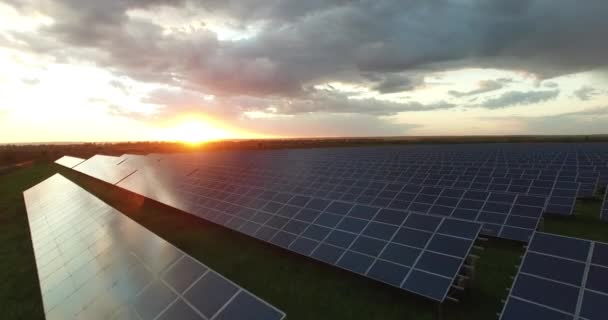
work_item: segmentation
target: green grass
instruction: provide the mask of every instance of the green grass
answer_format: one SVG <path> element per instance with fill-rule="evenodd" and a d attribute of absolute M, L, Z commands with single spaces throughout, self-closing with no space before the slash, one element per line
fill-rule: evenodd
<path fill-rule="evenodd" d="M 44 319 L 42 303 L 27 219 L 22 195 L 22 191 L 27 189 L 50 176 L 55 171 L 53 167 L 45 165 L 40 165 L 16 171 L 0 176 L 0 319 Z"/>
<path fill-rule="evenodd" d="M 42 307 L 25 210 L 20 192 L 58 171 L 119 210 L 214 269 L 288 313 L 288 319 L 404 319 L 417 320 L 432 319 L 437 308 L 435 304 L 404 292 L 286 251 L 140 197 L 55 165 L 39 164 L 32 167 L 0 176 L 0 285 L 0 307 L 2 319 L 43 319 Z M 501 300 L 505 298 L 520 257 L 524 252 L 521 244 L 494 239 L 480 243 L 486 249 L 478 253 L 481 257 L 476 264 L 475 278 L 470 289 L 458 297 L 459 303 L 447 303 L 443 310 L 444 318 L 452 320 L 479 320 L 494 319 L 502 307 Z M 600 202 L 596 201 L 580 201 L 577 210 L 577 216 L 569 219 L 545 218 L 544 231 L 608 241 L 608 225 L 598 222 Z"/>
<path fill-rule="evenodd" d="M 591 240 L 608 242 L 608 223 L 602 222 L 599 217 L 602 204 L 602 200 L 598 199 L 586 199 L 577 201 L 574 217 L 551 217 L 545 218 L 543 231 L 577 237 L 586 238 Z"/>

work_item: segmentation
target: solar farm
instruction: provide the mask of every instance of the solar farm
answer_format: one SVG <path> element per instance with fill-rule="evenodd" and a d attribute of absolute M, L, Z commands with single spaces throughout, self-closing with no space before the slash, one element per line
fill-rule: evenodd
<path fill-rule="evenodd" d="M 29 258 L 34 297 L 40 301 L 42 318 L 51 319 L 434 319 L 568 319 L 605 320 L 608 306 L 608 143 L 521 143 L 388 146 L 230 151 L 112 156 L 99 154 L 87 159 L 65 156 L 52 164 L 39 166 L 6 176 L 22 184 L 25 228 L 20 234 L 31 243 Z"/>

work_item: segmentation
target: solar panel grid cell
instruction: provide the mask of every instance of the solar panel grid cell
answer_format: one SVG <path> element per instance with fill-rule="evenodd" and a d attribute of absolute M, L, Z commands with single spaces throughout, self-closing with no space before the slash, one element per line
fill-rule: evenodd
<path fill-rule="evenodd" d="M 605 280 L 608 275 L 608 244 L 581 239 L 543 233 L 535 233 L 525 255 L 501 315 L 501 320 L 528 318 L 532 316 L 536 319 L 581 319 L 598 320 L 604 317 L 605 304 L 608 300 L 608 287 Z"/>

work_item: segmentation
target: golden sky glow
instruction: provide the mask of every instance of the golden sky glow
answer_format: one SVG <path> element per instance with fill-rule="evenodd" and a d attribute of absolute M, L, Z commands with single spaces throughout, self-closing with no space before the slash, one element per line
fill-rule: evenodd
<path fill-rule="evenodd" d="M 262 6 L 238 5 L 221 1 L 208 8 L 195 1 L 175 2 L 74 1 L 60 0 L 25 0 L 0 4 L 0 143 L 165 140 L 195 144 L 224 139 L 357 136 L 448 135 L 591 134 L 608 133 L 608 69 L 605 42 L 607 20 L 593 4 L 576 5 L 576 12 L 565 3 L 551 2 L 516 13 L 516 22 L 525 21 L 537 33 L 510 27 L 509 21 L 499 27 L 510 34 L 495 38 L 487 36 L 505 16 L 493 16 L 476 2 L 444 1 L 431 11 L 421 2 L 391 18 L 398 1 L 377 6 L 349 1 L 330 6 L 322 2 L 304 6 L 294 0 L 271 1 Z M 554 44 L 576 42 L 576 46 L 565 46 L 556 53 Z M 541 22 L 536 18 L 539 12 L 547 16 Z M 589 28 L 582 25 L 587 21 L 593 22 Z"/>
<path fill-rule="evenodd" d="M 181 142 L 186 144 L 195 146 L 206 142 L 218 140 L 241 139 L 263 138 L 265 137 L 258 134 L 249 133 L 238 129 L 231 128 L 221 122 L 199 114 L 186 114 L 161 125 L 156 129 L 157 133 L 155 140 Z"/>

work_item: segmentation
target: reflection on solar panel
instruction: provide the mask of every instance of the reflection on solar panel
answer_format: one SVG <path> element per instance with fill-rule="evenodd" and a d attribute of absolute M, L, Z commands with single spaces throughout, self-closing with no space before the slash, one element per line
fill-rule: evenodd
<path fill-rule="evenodd" d="M 191 207 L 186 205 L 192 197 L 178 192 L 178 178 L 186 175 L 192 172 L 195 168 L 186 164 L 175 165 L 168 166 L 165 164 L 156 164 L 154 165 L 140 166 L 137 171 L 120 182 L 116 185 L 122 188 L 172 207 L 188 212 Z"/>
<path fill-rule="evenodd" d="M 608 308 L 608 244 L 586 240 L 543 233 L 535 233 L 530 243 L 504 308 L 500 320 L 536 319 L 541 320 L 574 319 L 600 320 L 605 319 Z"/>
<path fill-rule="evenodd" d="M 234 320 L 238 319 L 277 320 L 284 318 L 283 313 L 197 261 L 71 182 L 58 174 L 23 193 L 25 200 L 45 312 L 47 320 L 62 319 L 201 319 Z"/>
<path fill-rule="evenodd" d="M 608 222 L 608 186 L 606 186 L 604 196 L 601 213 L 601 219 Z"/>
<path fill-rule="evenodd" d="M 74 167 L 73 169 L 82 173 L 106 182 L 111 184 L 115 184 L 134 173 L 136 169 L 130 166 L 121 166 L 117 165 L 121 162 L 120 158 L 111 156 L 100 155 L 96 155 Z"/>
<path fill-rule="evenodd" d="M 55 163 L 63 166 L 68 168 L 72 168 L 76 166 L 85 161 L 85 159 L 83 159 L 75 157 L 67 156 L 63 156 L 63 157 L 55 161 Z"/>
<path fill-rule="evenodd" d="M 259 191 L 257 198 L 249 197 L 237 199 L 240 194 L 249 193 L 253 190 L 234 190 L 234 194 L 225 193 L 222 201 L 206 197 L 202 188 L 189 193 L 183 190 L 184 185 L 167 178 L 160 185 L 151 183 L 150 179 L 160 176 L 152 173 L 148 178 L 140 175 L 134 175 L 119 183 L 121 187 L 150 196 L 159 201 L 164 197 L 177 202 L 174 206 L 203 218 L 276 245 L 338 267 L 363 275 L 438 301 L 444 300 L 461 269 L 481 228 L 480 224 L 476 223 L 337 201 Z M 171 191 L 182 188 L 178 194 Z M 252 203 L 243 204 L 244 199 Z M 198 202 L 200 206 L 192 205 Z"/>

